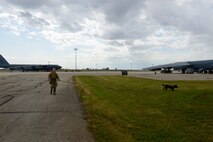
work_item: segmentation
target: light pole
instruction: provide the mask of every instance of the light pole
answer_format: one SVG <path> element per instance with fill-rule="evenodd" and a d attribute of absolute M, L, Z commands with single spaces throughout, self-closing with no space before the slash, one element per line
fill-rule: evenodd
<path fill-rule="evenodd" d="M 75 53 L 75 70 L 77 70 L 77 50 L 79 49 L 75 48 L 74 47 Z"/>

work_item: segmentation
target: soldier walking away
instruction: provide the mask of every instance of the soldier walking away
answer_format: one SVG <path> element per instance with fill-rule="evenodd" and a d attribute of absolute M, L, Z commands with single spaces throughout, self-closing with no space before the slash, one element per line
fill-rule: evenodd
<path fill-rule="evenodd" d="M 60 80 L 58 74 L 57 75 L 56 71 L 54 67 L 48 77 L 49 82 L 51 86 L 50 93 L 51 95 L 53 92 L 54 96 L 56 93 L 57 81 L 59 81 Z"/>

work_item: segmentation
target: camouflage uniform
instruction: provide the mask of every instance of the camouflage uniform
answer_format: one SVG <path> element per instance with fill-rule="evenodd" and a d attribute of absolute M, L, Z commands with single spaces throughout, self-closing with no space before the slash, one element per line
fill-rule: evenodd
<path fill-rule="evenodd" d="M 51 85 L 50 93 L 51 95 L 53 93 L 55 96 L 57 84 L 57 80 L 59 80 L 59 76 L 58 75 L 55 71 L 54 69 L 49 75 L 48 77 L 50 85 Z"/>

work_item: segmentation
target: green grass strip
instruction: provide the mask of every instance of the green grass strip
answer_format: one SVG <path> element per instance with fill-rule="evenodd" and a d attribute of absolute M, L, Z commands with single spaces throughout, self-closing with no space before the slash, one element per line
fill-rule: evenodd
<path fill-rule="evenodd" d="M 97 142 L 133 142 L 137 141 L 158 142 L 197 142 L 195 141 L 204 142 L 213 141 L 213 81 L 163 81 L 148 79 L 138 78 L 123 76 L 75 76 L 74 79 L 81 98 L 84 104 L 88 119 L 89 124 L 92 131 Z M 169 91 L 163 90 L 162 83 L 167 84 L 176 84 L 180 87 L 174 90 L 176 91 L 167 90 Z"/>

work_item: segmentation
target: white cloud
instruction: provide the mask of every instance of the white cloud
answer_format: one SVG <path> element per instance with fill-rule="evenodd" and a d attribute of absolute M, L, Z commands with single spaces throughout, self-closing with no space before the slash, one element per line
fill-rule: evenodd
<path fill-rule="evenodd" d="M 22 0 L 5 0 L 0 2 L 0 27 L 6 29 L 10 32 L 16 35 L 24 34 L 30 39 L 42 38 L 47 40 L 54 44 L 56 48 L 64 50 L 64 49 L 77 47 L 80 48 L 81 57 L 80 61 L 83 62 L 82 67 L 93 66 L 95 62 L 101 66 L 122 67 L 126 67 L 127 62 L 135 62 L 135 68 L 141 68 L 154 62 L 155 64 L 172 61 L 194 60 L 208 58 L 212 58 L 213 31 L 212 27 L 213 23 L 213 8 L 213 2 L 209 0 L 137 0 L 133 1 L 129 0 L 104 1 L 94 0 L 87 1 L 81 0 L 73 0 L 69 1 L 65 0 L 56 1 L 50 0 L 43 1 L 43 0 L 32 1 Z M 200 53 L 206 56 L 199 57 Z"/>

